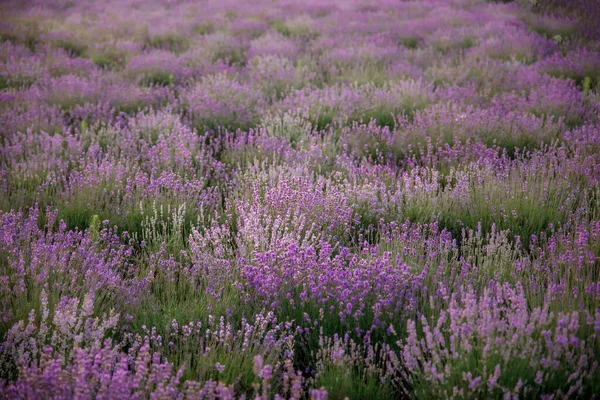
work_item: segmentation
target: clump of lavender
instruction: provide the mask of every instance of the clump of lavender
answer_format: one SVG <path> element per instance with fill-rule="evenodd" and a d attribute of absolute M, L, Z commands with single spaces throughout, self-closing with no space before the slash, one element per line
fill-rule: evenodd
<path fill-rule="evenodd" d="M 126 74 L 142 86 L 171 86 L 175 83 L 185 82 L 189 77 L 190 73 L 181 60 L 171 53 L 163 51 L 155 51 L 131 58 L 128 63 L 126 69 Z"/>
<path fill-rule="evenodd" d="M 66 295 L 79 297 L 91 291 L 106 304 L 121 305 L 134 301 L 144 286 L 135 272 L 137 268 L 128 261 L 132 254 L 132 248 L 121 240 L 113 229 L 104 224 L 100 229 L 86 231 L 68 230 L 64 221 L 57 221 L 57 213 L 47 209 L 44 217 L 48 220 L 44 229 L 38 228 L 39 211 L 32 207 L 27 214 L 20 212 L 0 213 L 4 233 L 0 245 L 0 254 L 4 257 L 1 269 L 3 284 L 0 292 L 2 323 L 9 323 L 16 318 L 23 318 L 31 308 L 37 308 L 36 301 L 43 289 L 53 302 Z M 55 231 L 55 223 L 59 227 Z"/>
<path fill-rule="evenodd" d="M 402 361 L 410 373 L 416 396 L 426 398 L 433 396 L 455 397 L 506 396 L 549 396 L 559 394 L 567 397 L 592 395 L 598 378 L 597 346 L 598 342 L 599 314 L 597 310 L 591 313 L 587 310 L 555 313 L 551 311 L 551 303 L 547 302 L 541 307 L 529 308 L 525 296 L 523 287 L 492 282 L 479 296 L 473 288 L 468 288 L 461 294 L 452 294 L 446 309 L 434 304 L 436 317 L 423 317 L 408 322 L 408 337 L 399 343 L 402 348 Z"/>
<path fill-rule="evenodd" d="M 200 82 L 182 93 L 182 102 L 185 108 L 187 117 L 192 125 L 202 134 L 206 128 L 214 129 L 221 127 L 232 129 L 248 126 L 256 121 L 260 108 L 264 101 L 259 91 L 248 85 L 228 77 L 223 73 L 202 78 Z"/>

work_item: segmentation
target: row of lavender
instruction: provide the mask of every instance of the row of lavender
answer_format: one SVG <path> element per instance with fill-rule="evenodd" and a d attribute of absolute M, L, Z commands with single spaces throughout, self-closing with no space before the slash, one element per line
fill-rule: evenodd
<path fill-rule="evenodd" d="M 293 398 L 590 398 L 600 392 L 600 32 L 593 0 L 562 0 L 507 3 L 470 0 L 293 2 L 271 1 L 29 1 L 0 4 L 0 397 L 11 398 Z"/>

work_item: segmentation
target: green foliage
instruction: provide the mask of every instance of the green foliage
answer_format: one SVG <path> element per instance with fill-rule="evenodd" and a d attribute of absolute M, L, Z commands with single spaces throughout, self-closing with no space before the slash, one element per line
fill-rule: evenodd
<path fill-rule="evenodd" d="M 191 43 L 187 37 L 173 32 L 169 32 L 171 33 L 159 34 L 150 36 L 146 38 L 145 45 L 150 48 L 156 48 L 171 51 L 177 53 L 184 52 L 189 49 Z"/>
<path fill-rule="evenodd" d="M 202 35 L 207 35 L 212 33 L 215 31 L 215 27 L 213 22 L 211 21 L 206 21 L 193 25 L 192 30 L 195 34 Z"/>
<path fill-rule="evenodd" d="M 93 62 L 101 68 L 109 70 L 115 70 L 121 68 L 125 65 L 126 61 L 126 53 L 115 48 L 108 47 L 101 50 L 88 51 L 92 53 L 90 58 Z"/>
<path fill-rule="evenodd" d="M 5 15 L 3 21 L 11 22 L 7 24 L 3 24 L 0 28 L 0 42 L 7 41 L 22 44 L 31 51 L 35 51 L 40 41 L 40 37 L 43 33 L 43 30 L 39 21 L 33 19 L 21 18 L 23 17 Z"/>
<path fill-rule="evenodd" d="M 88 127 L 88 124 L 86 120 L 81 120 L 80 125 L 80 131 L 81 135 L 85 135 L 87 131 Z"/>
<path fill-rule="evenodd" d="M 364 379 L 352 373 L 343 367 L 331 368 L 331 369 L 319 376 L 317 386 L 322 386 L 326 388 L 329 394 L 327 398 L 335 400 L 337 399 L 342 400 L 346 398 L 355 399 L 379 399 L 383 400 L 395 398 L 399 394 L 394 392 L 393 388 L 386 384 L 382 384 L 377 377 L 369 377 Z"/>
<path fill-rule="evenodd" d="M 98 235 L 100 224 L 100 220 L 98 215 L 94 214 L 90 220 L 89 227 L 88 229 L 90 233 L 90 236 L 93 241 L 97 241 L 98 239 Z"/>
<path fill-rule="evenodd" d="M 23 89 L 29 87 L 35 83 L 36 79 L 35 77 L 9 77 L 4 75 L 0 75 L 0 90 L 15 89 Z"/>
<path fill-rule="evenodd" d="M 420 39 L 417 37 L 410 36 L 408 37 L 404 37 L 399 40 L 399 44 L 406 47 L 410 49 L 415 49 L 418 47 Z"/>
<path fill-rule="evenodd" d="M 382 384 L 379 378 L 370 376 L 362 377 L 355 372 L 344 367 L 338 367 L 332 366 L 319 376 L 317 380 L 317 386 L 322 386 L 328 389 L 328 399 L 337 400 L 342 400 L 346 398 L 355 399 L 375 399 L 385 400 L 395 398 L 400 395 L 387 383 Z"/>
<path fill-rule="evenodd" d="M 375 120 L 379 126 L 385 126 L 393 128 L 396 122 L 396 118 L 393 112 L 383 106 L 382 108 L 378 108 L 368 109 L 360 113 L 360 119 L 365 123 Z M 411 114 L 415 111 L 411 109 L 410 112 Z"/>
<path fill-rule="evenodd" d="M 226 61 L 230 65 L 244 65 L 246 62 L 246 56 L 243 50 L 238 48 L 225 45 L 223 46 L 219 46 L 212 54 L 212 62 L 222 61 Z"/>
<path fill-rule="evenodd" d="M 279 33 L 285 36 L 291 36 L 291 32 L 289 28 L 285 25 L 283 21 L 276 20 L 271 23 L 272 28 Z"/>
<path fill-rule="evenodd" d="M 153 86 L 172 86 L 174 78 L 172 74 L 167 71 L 159 70 L 154 71 L 150 71 L 143 74 L 139 81 L 139 85 L 148 87 Z"/>
<path fill-rule="evenodd" d="M 72 39 L 62 39 L 54 41 L 53 44 L 56 47 L 64 49 L 67 53 L 73 57 L 84 57 L 88 48 L 87 44 L 81 42 L 75 39 L 71 38 Z"/>
<path fill-rule="evenodd" d="M 587 76 L 583 79 L 582 86 L 584 93 L 588 93 L 590 90 L 592 86 L 592 79 L 588 76 Z"/>
<path fill-rule="evenodd" d="M 575 33 L 575 27 L 572 23 L 561 18 L 556 18 L 551 15 L 542 15 L 529 12 L 525 12 L 520 16 L 521 19 L 531 31 L 535 32 L 549 39 L 558 36 L 562 38 L 562 39 L 567 38 Z"/>
<path fill-rule="evenodd" d="M 573 212 L 586 201 L 587 196 L 581 187 L 579 190 L 579 195 L 567 202 L 567 197 L 571 192 L 565 193 L 557 187 L 550 187 L 547 193 L 555 193 L 540 205 L 540 200 L 534 196 L 538 188 L 530 189 L 531 191 L 511 194 L 499 192 L 493 189 L 479 188 L 472 186 L 468 198 L 459 203 L 451 200 L 442 193 L 440 198 L 434 201 L 426 200 L 405 203 L 404 216 L 415 222 L 428 223 L 435 219 L 439 222 L 441 227 L 451 232 L 455 238 L 461 238 L 463 228 L 476 229 L 480 223 L 484 234 L 491 232 L 494 225 L 498 230 L 509 230 L 514 237 L 519 236 L 525 248 L 528 248 L 531 235 L 538 235 L 549 228 L 550 224 L 559 225 L 567 223 Z"/>

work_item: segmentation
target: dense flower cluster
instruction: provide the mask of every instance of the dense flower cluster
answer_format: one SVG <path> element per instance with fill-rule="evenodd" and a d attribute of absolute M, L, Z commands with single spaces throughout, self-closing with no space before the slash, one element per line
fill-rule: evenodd
<path fill-rule="evenodd" d="M 600 393 L 600 27 L 600 9 L 594 0 L 426 0 L 422 1 L 172 0 L 117 1 L 9 0 L 0 5 L 0 267 L 0 399 L 229 399 L 592 398 Z"/>

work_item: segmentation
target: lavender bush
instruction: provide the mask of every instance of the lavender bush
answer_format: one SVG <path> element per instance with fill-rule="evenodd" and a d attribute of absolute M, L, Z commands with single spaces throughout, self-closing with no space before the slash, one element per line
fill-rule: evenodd
<path fill-rule="evenodd" d="M 10 0 L 0 4 L 0 393 L 2 399 L 212 399 L 596 398 L 600 397 L 600 11 L 594 0 L 553 0 L 297 1 L 169 0 L 124 1 Z"/>

